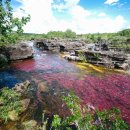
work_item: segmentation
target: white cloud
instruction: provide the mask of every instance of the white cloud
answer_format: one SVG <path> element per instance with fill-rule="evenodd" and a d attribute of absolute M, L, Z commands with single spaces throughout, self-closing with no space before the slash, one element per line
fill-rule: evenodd
<path fill-rule="evenodd" d="M 91 15 L 91 12 L 78 5 L 77 5 L 71 9 L 70 10 L 70 14 L 71 14 L 73 18 L 78 19 L 82 18 L 86 18 L 86 17 Z"/>
<path fill-rule="evenodd" d="M 53 2 L 53 7 L 54 9 L 58 9 L 59 12 L 60 10 L 60 12 L 65 9 L 69 9 L 75 7 L 77 5 L 79 5 L 77 4 L 81 1 L 79 0 L 63 0 L 63 2 L 59 2 L 59 0 L 57 0 L 59 4 L 54 4 L 57 2 Z"/>
<path fill-rule="evenodd" d="M 111 5 L 116 3 L 120 0 L 106 0 L 105 3 L 106 4 Z"/>
<path fill-rule="evenodd" d="M 100 33 L 107 32 L 115 32 L 121 30 L 123 28 L 126 21 L 125 20 L 122 16 L 118 16 L 113 19 L 109 17 L 105 17 L 104 19 L 104 17 L 96 18 L 97 17 L 93 18 L 85 19 L 80 19 L 79 21 L 75 22 L 73 20 L 73 24 L 77 24 L 75 26 L 79 28 L 75 28 L 78 30 L 75 30 L 76 32 L 81 33 L 91 33 L 102 32 Z"/>
<path fill-rule="evenodd" d="M 97 15 L 100 17 L 105 17 L 107 15 L 103 12 L 102 12 Z"/>
<path fill-rule="evenodd" d="M 105 13 L 101 13 L 98 15 L 88 10 L 87 10 L 79 5 L 78 4 L 79 0 L 63 0 L 65 1 L 65 5 L 67 4 L 69 8 L 67 10 L 68 15 L 70 16 L 68 20 L 66 14 L 64 19 L 60 19 L 56 17 L 55 16 L 53 11 L 54 1 L 52 0 L 19 0 L 22 4 L 21 8 L 25 10 L 25 12 L 20 10 L 21 9 L 17 9 L 15 13 L 15 16 L 21 16 L 26 13 L 31 15 L 31 20 L 24 28 L 25 32 L 36 33 L 46 33 L 49 31 L 57 31 L 59 30 L 64 31 L 69 28 L 70 29 L 71 29 L 77 33 L 87 33 L 106 32 L 113 32 L 121 30 L 124 26 L 126 22 L 123 16 L 117 16 L 114 18 L 112 18 L 106 15 L 105 17 Z M 62 15 L 64 15 L 64 12 L 62 12 Z M 101 16 L 103 17 L 99 17 L 99 15 Z"/>

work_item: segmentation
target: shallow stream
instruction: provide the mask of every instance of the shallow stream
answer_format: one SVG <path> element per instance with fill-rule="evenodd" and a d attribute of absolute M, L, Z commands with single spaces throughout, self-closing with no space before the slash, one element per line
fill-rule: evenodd
<path fill-rule="evenodd" d="M 97 108 L 102 109 L 116 107 L 120 108 L 123 117 L 130 125 L 130 75 L 122 72 L 118 72 L 111 70 L 106 69 L 99 67 L 93 66 L 89 64 L 69 62 L 62 58 L 62 55 L 56 54 L 42 50 L 38 50 L 34 48 L 35 53 L 33 59 L 21 60 L 12 62 L 9 69 L 0 72 L 0 87 L 7 86 L 11 88 L 17 83 L 27 80 L 31 81 L 33 87 L 31 91 L 33 92 L 33 107 L 36 108 L 34 114 L 32 118 L 39 120 L 38 116 L 42 113 L 41 103 L 43 108 L 47 110 L 49 114 L 54 114 L 58 113 L 62 116 L 65 116 L 65 111 L 67 109 L 62 106 L 62 102 L 59 97 L 64 94 L 73 89 L 77 95 L 83 100 L 85 104 L 90 104 Z M 41 92 L 38 91 L 38 86 L 42 86 Z"/>

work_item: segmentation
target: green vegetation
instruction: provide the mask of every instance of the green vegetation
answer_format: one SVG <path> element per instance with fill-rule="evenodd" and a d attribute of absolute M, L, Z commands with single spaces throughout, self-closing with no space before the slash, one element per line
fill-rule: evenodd
<path fill-rule="evenodd" d="M 120 112 L 118 109 L 114 108 L 110 110 L 102 110 L 104 111 L 95 110 L 92 106 L 88 107 L 89 106 L 84 106 L 80 105 L 80 99 L 71 92 L 68 96 L 64 96 L 63 99 L 67 105 L 71 112 L 71 115 L 65 118 L 66 119 L 61 119 L 58 115 L 54 116 L 54 121 L 53 119 L 52 125 L 55 129 L 56 130 L 62 130 L 67 129 L 65 130 L 70 130 L 75 126 L 77 130 L 126 130 L 128 129 L 128 125 L 122 120 Z"/>
<path fill-rule="evenodd" d="M 82 50 L 78 50 L 78 55 L 81 61 L 86 62 L 87 62 L 87 60 L 85 54 Z"/>
<path fill-rule="evenodd" d="M 25 33 L 20 36 L 21 41 L 22 40 L 30 40 L 43 39 L 45 38 L 50 39 L 55 39 L 53 38 L 62 39 L 75 39 L 76 37 L 76 33 L 69 29 L 68 28 L 65 32 L 59 31 L 51 31 L 46 34 L 31 34 L 27 33 L 29 34 Z"/>
<path fill-rule="evenodd" d="M 23 31 L 22 27 L 27 24 L 30 20 L 30 16 L 28 15 L 27 17 L 23 17 L 20 19 L 13 16 L 13 8 L 10 6 L 11 0 L 1 0 L 0 3 L 0 45 L 5 45 L 9 43 L 14 43 L 18 40 L 31 40 L 48 38 L 49 39 L 55 38 L 60 39 L 66 39 L 64 38 L 71 39 L 82 39 L 87 43 L 100 43 L 104 42 L 108 44 L 113 47 L 113 46 L 118 48 L 123 49 L 126 51 L 130 50 L 130 49 L 129 45 L 127 46 L 127 50 L 126 48 L 126 44 L 130 44 L 130 29 L 125 29 L 116 33 L 102 33 L 88 34 L 84 34 L 78 35 L 74 32 L 72 30 L 68 29 L 64 32 L 62 31 L 51 31 L 46 34 L 27 34 L 23 33 Z M 119 47 L 118 45 L 119 43 Z M 125 45 L 125 48 L 124 46 Z"/>
<path fill-rule="evenodd" d="M 80 101 L 79 97 L 75 96 L 76 95 L 72 92 L 70 92 L 70 94 L 66 96 L 63 97 L 63 100 L 71 111 L 71 115 L 65 118 L 60 118 L 60 116 L 55 114 L 51 124 L 50 130 L 128 130 L 129 128 L 129 126 L 123 121 L 121 117 L 120 110 L 115 108 L 108 110 L 98 111 L 100 110 L 96 109 L 92 106 L 87 106 L 81 105 L 81 101 Z M 24 128 L 30 130 L 34 130 L 32 129 L 39 130 L 47 130 L 47 128 L 49 129 L 47 124 L 48 122 L 49 124 L 48 119 L 44 119 L 44 113 L 43 115 L 42 126 L 35 126 L 35 129 L 30 122 L 25 123 Z"/>
<path fill-rule="evenodd" d="M 71 30 L 69 29 L 64 32 L 60 31 L 51 31 L 46 34 L 23 34 L 20 36 L 20 40 L 30 40 L 45 39 L 45 38 L 50 39 L 74 39 L 72 40 L 78 39 L 83 40 L 87 43 L 85 44 L 93 43 L 97 43 L 101 44 L 104 43 L 108 45 L 109 45 L 109 47 L 114 49 L 114 48 L 128 52 L 130 51 L 130 29 L 126 29 L 118 32 L 116 33 L 102 33 L 88 34 L 84 34 L 78 35 L 74 32 Z"/>
<path fill-rule="evenodd" d="M 72 92 L 70 92 L 67 96 L 63 96 L 63 101 L 65 102 L 71 113 L 71 115 L 65 118 L 62 118 L 58 115 L 54 115 L 54 117 L 51 124 L 50 130 L 52 129 L 57 130 L 74 130 L 72 129 L 79 130 L 128 130 L 129 128 L 129 126 L 122 120 L 121 115 L 119 110 L 115 108 L 108 110 L 98 111 L 100 110 L 96 109 L 92 106 L 88 105 L 89 106 L 81 105 L 81 100 Z M 0 92 L 0 121 L 5 121 L 6 124 L 8 120 L 13 120 L 15 121 L 19 119 L 18 116 L 21 112 L 22 110 L 22 106 L 20 102 L 21 94 L 11 89 L 7 88 L 3 88 Z M 36 129 L 34 130 L 46 130 L 48 126 L 49 121 L 48 118 L 45 118 L 45 114 L 43 113 L 42 125 L 40 127 L 35 120 L 33 120 L 27 121 L 22 123 L 22 127 L 25 129 L 30 130 Z"/>
<path fill-rule="evenodd" d="M 22 107 L 20 101 L 21 94 L 20 94 L 17 92 L 16 92 L 13 90 L 6 87 L 1 90 L 0 91 L 0 120 L 5 121 L 5 123 L 10 120 L 14 120 L 14 116 L 15 118 L 15 120 L 18 116 L 18 115 L 21 111 Z"/>
<path fill-rule="evenodd" d="M 8 63 L 8 59 L 6 58 L 7 57 L 1 54 L 0 55 L 0 68 L 7 67 Z"/>
<path fill-rule="evenodd" d="M 14 43 L 18 40 L 18 36 L 22 33 L 23 33 L 23 31 L 22 27 L 30 20 L 30 16 L 26 17 L 22 17 L 21 19 L 17 18 L 16 19 L 13 15 L 13 9 L 10 5 L 11 0 L 1 0 L 0 3 L 0 45 L 4 45 L 10 43 Z"/>

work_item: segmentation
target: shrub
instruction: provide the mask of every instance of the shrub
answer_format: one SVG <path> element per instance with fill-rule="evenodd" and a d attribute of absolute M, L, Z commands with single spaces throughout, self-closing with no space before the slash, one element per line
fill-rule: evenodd
<path fill-rule="evenodd" d="M 80 105 L 80 100 L 77 96 L 76 97 L 72 91 L 68 96 L 64 96 L 63 99 L 64 100 L 66 104 L 69 108 L 71 112 L 71 115 L 62 120 L 61 119 L 58 115 L 56 116 L 54 116 L 54 121 L 53 119 L 52 126 L 57 130 L 62 130 L 66 129 L 69 130 L 73 129 L 71 126 L 76 127 L 75 129 L 80 130 L 128 130 L 128 125 L 123 121 L 121 117 L 120 110 L 116 108 L 113 108 L 109 110 L 105 110 L 101 111 L 97 110 L 92 106 L 86 106 Z"/>
<path fill-rule="evenodd" d="M 13 120 L 15 116 L 16 119 L 18 115 L 21 111 L 22 107 L 22 106 L 20 102 L 20 100 L 21 94 L 13 90 L 6 87 L 4 88 L 0 91 L 0 120 L 4 120 L 5 122 L 5 124 L 8 120 L 12 119 Z M 12 117 L 13 115 L 14 117 Z"/>
<path fill-rule="evenodd" d="M 1 0 L 0 3 L 0 40 L 1 44 L 13 43 L 17 41 L 15 40 L 18 40 L 19 33 L 20 35 L 23 31 L 22 27 L 30 20 L 30 16 L 26 17 L 22 17 L 21 19 L 13 17 L 13 9 L 10 5 L 11 0 Z"/>

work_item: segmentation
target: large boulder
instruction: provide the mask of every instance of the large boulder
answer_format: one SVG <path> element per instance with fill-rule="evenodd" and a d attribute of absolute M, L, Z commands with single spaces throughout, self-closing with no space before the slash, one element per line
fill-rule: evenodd
<path fill-rule="evenodd" d="M 26 43 L 21 43 L 14 45 L 10 45 L 8 48 L 9 52 L 10 60 L 18 60 L 25 59 L 33 57 L 33 50 L 31 46 L 30 46 Z"/>
<path fill-rule="evenodd" d="M 81 49 L 85 47 L 85 42 L 84 41 L 76 40 L 61 40 L 60 42 L 59 40 L 60 47 L 60 51 L 67 51 L 71 52 L 72 51 Z"/>
<path fill-rule="evenodd" d="M 34 45 L 39 48 L 50 51 L 55 52 L 59 52 L 60 50 L 59 42 L 55 39 L 50 40 L 46 39 L 40 39 L 42 40 L 38 40 L 34 42 Z"/>
<path fill-rule="evenodd" d="M 44 49 L 49 51 L 58 52 L 63 51 L 67 51 L 71 52 L 71 51 L 83 48 L 85 46 L 85 42 L 84 41 L 76 40 L 60 39 L 62 40 L 56 39 L 52 39 L 46 40 L 48 39 L 44 39 L 40 40 L 36 40 L 34 44 L 36 47 Z"/>

